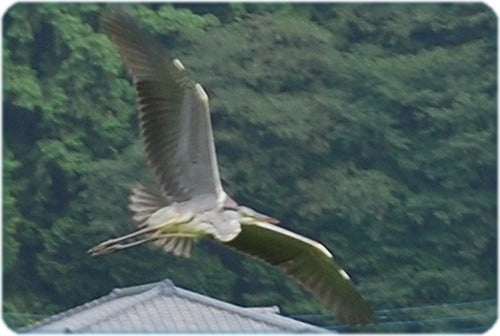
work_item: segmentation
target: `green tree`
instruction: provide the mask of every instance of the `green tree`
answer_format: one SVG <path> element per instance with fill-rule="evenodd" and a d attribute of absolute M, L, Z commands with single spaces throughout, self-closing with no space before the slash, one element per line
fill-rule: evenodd
<path fill-rule="evenodd" d="M 489 8 L 481 4 L 173 4 L 123 5 L 161 39 L 205 87 L 211 99 L 212 118 L 223 185 L 237 201 L 280 219 L 283 225 L 325 243 L 347 269 L 375 309 L 489 299 L 496 297 L 496 200 L 497 20 Z M 3 120 L 4 124 L 3 181 L 4 320 L 14 328 L 108 293 L 114 287 L 123 287 L 171 278 L 176 285 L 243 305 L 279 305 L 286 314 L 327 313 L 320 305 L 277 270 L 206 241 L 198 245 L 191 260 L 183 260 L 145 246 L 101 259 L 90 259 L 85 251 L 101 240 L 134 229 L 127 210 L 128 192 L 136 181 L 151 181 L 138 132 L 134 89 L 114 47 L 99 28 L 99 15 L 105 4 L 16 4 L 3 16 Z M 444 309 L 470 327 L 490 323 L 492 313 L 481 319 L 465 319 L 473 313 L 486 311 L 475 306 L 468 310 Z M 459 327 L 459 322 L 417 327 L 424 331 L 444 331 Z M 423 319 L 426 313 L 414 312 L 405 317 Z"/>

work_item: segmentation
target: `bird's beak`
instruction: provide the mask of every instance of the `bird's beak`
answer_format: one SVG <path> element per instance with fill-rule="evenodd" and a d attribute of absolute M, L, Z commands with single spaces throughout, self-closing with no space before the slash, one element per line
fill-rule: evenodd
<path fill-rule="evenodd" d="M 256 215 L 254 218 L 254 220 L 261 222 L 263 222 L 276 225 L 277 224 L 281 223 L 280 222 L 279 220 L 273 217 L 265 215 L 258 213 L 256 213 Z"/>
<path fill-rule="evenodd" d="M 243 224 L 254 224 L 259 223 L 278 224 L 281 222 L 277 219 L 260 213 L 252 209 L 243 206 L 239 208 L 240 214 L 242 215 L 241 222 Z"/>
<path fill-rule="evenodd" d="M 272 224 L 276 225 L 280 223 L 281 222 L 277 219 L 269 216 L 266 216 L 264 219 L 264 221 L 270 224 Z"/>

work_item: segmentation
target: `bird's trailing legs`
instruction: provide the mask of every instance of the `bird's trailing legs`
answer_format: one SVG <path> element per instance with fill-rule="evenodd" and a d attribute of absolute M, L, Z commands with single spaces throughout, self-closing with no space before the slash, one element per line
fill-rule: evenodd
<path fill-rule="evenodd" d="M 121 250 L 142 244 L 151 241 L 174 237 L 179 237 L 194 238 L 196 235 L 188 233 L 176 232 L 169 232 L 161 234 L 161 230 L 166 227 L 178 224 L 189 223 L 193 218 L 192 216 L 189 220 L 183 221 L 179 221 L 178 219 L 172 220 L 162 224 L 154 226 L 149 226 L 135 231 L 129 234 L 120 237 L 107 240 L 88 250 L 87 252 L 92 256 L 104 255 Z M 152 235 L 146 238 L 141 239 L 128 242 L 126 242 L 138 236 L 152 233 Z"/>

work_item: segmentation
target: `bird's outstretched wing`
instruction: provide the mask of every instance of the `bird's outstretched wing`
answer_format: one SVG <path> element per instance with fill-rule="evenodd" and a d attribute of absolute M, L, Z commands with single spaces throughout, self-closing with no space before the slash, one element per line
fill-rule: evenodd
<path fill-rule="evenodd" d="M 116 46 L 133 79 L 138 96 L 140 127 L 146 150 L 148 161 L 165 196 L 174 201 L 184 201 L 203 194 L 206 202 L 211 198 L 216 201 L 222 191 L 216 157 L 209 112 L 208 98 L 201 86 L 192 81 L 180 61 L 171 57 L 168 51 L 152 36 L 138 25 L 132 17 L 125 12 L 109 11 L 102 16 L 102 27 Z"/>
<path fill-rule="evenodd" d="M 264 223 L 242 224 L 242 231 L 235 239 L 225 244 L 235 249 L 257 257 L 281 269 L 302 285 L 327 307 L 333 310 L 337 320 L 351 324 L 365 324 L 375 320 L 374 314 L 357 290 L 347 275 L 334 260 L 326 248 L 322 245 L 312 240 L 275 225 Z"/>

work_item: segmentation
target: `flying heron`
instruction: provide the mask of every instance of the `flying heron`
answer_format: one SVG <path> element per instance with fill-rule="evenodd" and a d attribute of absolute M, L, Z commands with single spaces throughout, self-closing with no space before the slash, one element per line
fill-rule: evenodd
<path fill-rule="evenodd" d="M 129 206 L 138 229 L 129 234 L 105 241 L 89 250 L 92 256 L 102 255 L 150 242 L 175 255 L 189 257 L 193 243 L 199 237 L 210 238 L 232 248 L 259 258 L 281 269 L 313 294 L 319 301 L 332 310 L 339 321 L 351 324 L 365 324 L 375 319 L 373 313 L 357 290 L 347 274 L 336 262 L 329 251 L 321 244 L 277 225 L 278 220 L 239 204 L 226 194 L 221 186 L 211 126 L 208 97 L 201 85 L 192 80 L 182 63 L 171 55 L 164 47 L 134 21 L 128 13 L 110 11 L 104 14 L 102 20 L 103 28 L 117 48 L 132 77 L 137 92 L 141 135 L 144 141 L 147 159 L 162 193 L 156 193 L 139 184 L 132 189 Z"/>

